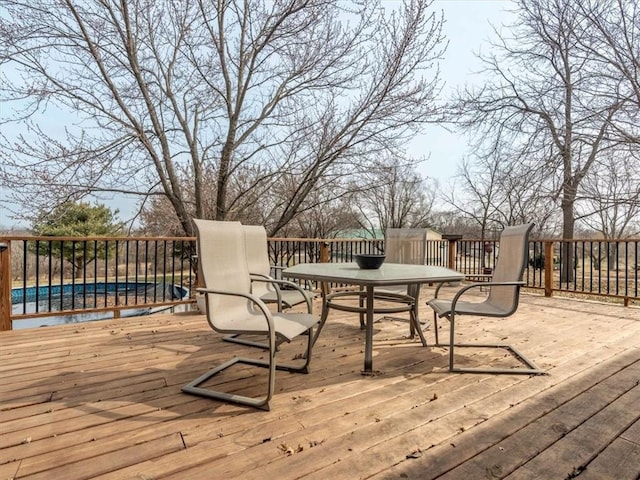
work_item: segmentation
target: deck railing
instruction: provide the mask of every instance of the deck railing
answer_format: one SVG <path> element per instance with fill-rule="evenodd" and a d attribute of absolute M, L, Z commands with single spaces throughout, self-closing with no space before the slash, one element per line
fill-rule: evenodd
<path fill-rule="evenodd" d="M 551 296 L 553 292 L 561 292 L 619 299 L 627 306 L 632 302 L 638 302 L 640 287 L 639 277 L 640 271 L 638 267 L 640 240 L 586 240 L 563 240 L 559 241 L 543 240 L 530 242 L 529 265 L 524 278 L 530 287 L 544 290 L 546 296 Z M 566 275 L 561 275 L 559 266 L 564 263 L 572 264 Z"/>
<path fill-rule="evenodd" d="M 116 317 L 127 315 L 139 315 L 194 302 L 190 294 L 195 278 L 191 264 L 194 246 L 192 239 L 180 237 L 161 237 L 157 238 L 137 237 L 0 237 L 0 329 L 4 330 L 13 328 L 13 322 L 33 318 L 66 316 L 71 323 L 92 314 L 94 319 L 106 315 Z"/>
<path fill-rule="evenodd" d="M 195 258 L 195 239 L 187 237 L 0 237 L 0 330 L 12 329 L 14 321 L 42 317 L 108 312 L 113 316 L 136 315 L 193 303 L 195 288 L 198 284 Z M 628 305 L 639 300 L 638 261 L 640 240 L 534 240 L 529 243 L 529 263 L 523 278 L 529 288 L 542 290 L 548 296 L 558 292 L 613 299 Z M 385 251 L 382 239 L 315 239 L 271 238 L 269 242 L 269 253 L 276 273 L 282 268 L 304 262 L 351 262 L 356 253 L 377 253 Z M 426 264 L 446 266 L 462 272 L 471 280 L 487 280 L 492 273 L 500 248 L 497 241 L 461 240 L 428 240 Z M 573 266 L 568 275 L 560 276 L 560 264 L 566 254 L 571 255 Z M 306 285 L 315 289 L 319 285 Z"/>

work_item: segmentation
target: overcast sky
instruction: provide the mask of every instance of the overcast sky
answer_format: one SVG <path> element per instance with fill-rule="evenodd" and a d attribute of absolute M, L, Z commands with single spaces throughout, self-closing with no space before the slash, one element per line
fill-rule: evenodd
<path fill-rule="evenodd" d="M 472 74 L 478 71 L 480 64 L 475 54 L 488 48 L 487 40 L 495 37 L 491 24 L 498 28 L 503 24 L 508 23 L 514 18 L 508 11 L 515 6 L 511 0 L 435 0 L 433 6 L 438 10 L 444 11 L 445 24 L 444 33 L 449 42 L 444 60 L 440 63 L 442 77 L 446 84 L 442 96 L 447 96 L 458 87 L 468 83 L 475 83 L 481 81 L 480 76 Z M 430 159 L 419 167 L 419 172 L 425 176 L 437 179 L 441 184 L 445 184 L 454 175 L 462 158 L 468 153 L 466 139 L 459 135 L 448 133 L 443 127 L 433 126 L 426 129 L 425 135 L 415 139 L 410 146 L 410 155 L 419 158 L 430 154 Z"/>

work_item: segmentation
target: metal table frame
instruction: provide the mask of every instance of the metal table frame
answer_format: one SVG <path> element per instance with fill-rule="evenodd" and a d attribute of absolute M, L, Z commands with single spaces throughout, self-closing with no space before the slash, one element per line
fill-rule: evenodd
<path fill-rule="evenodd" d="M 386 263 L 376 270 L 369 270 L 361 269 L 354 263 L 305 263 L 286 268 L 282 273 L 284 277 L 295 279 L 356 285 L 364 289 L 365 293 L 365 307 L 366 317 L 364 374 L 373 374 L 373 316 L 375 312 L 374 304 L 375 296 L 373 288 L 396 285 L 418 285 L 426 283 L 458 282 L 464 280 L 464 274 L 444 267 Z M 314 343 L 320 333 L 328 314 L 329 306 L 323 298 L 323 306 L 322 319 L 313 339 Z"/>

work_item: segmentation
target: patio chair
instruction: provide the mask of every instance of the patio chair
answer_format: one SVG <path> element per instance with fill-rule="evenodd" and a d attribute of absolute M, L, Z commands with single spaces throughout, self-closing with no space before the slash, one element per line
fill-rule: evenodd
<path fill-rule="evenodd" d="M 522 225 L 507 227 L 502 231 L 499 241 L 500 252 L 497 259 L 492 279 L 488 281 L 479 282 L 464 286 L 456 292 L 452 299 L 438 299 L 442 283 L 436 288 L 434 298 L 426 302 L 434 311 L 434 325 L 436 346 L 449 347 L 449 372 L 484 373 L 533 374 L 545 373 L 512 346 L 503 344 L 455 344 L 455 329 L 457 316 L 468 315 L 491 317 L 507 317 L 515 313 L 518 307 L 520 289 L 525 283 L 522 278 L 528 259 L 528 239 L 534 223 Z M 505 348 L 525 364 L 527 368 L 502 369 L 498 368 L 457 368 L 454 363 L 454 351 L 455 347 L 476 347 Z M 448 344 L 439 344 L 437 320 L 443 316 L 450 321 L 450 339 Z M 476 302 L 462 300 L 463 295 L 471 290 L 489 286 L 491 288 L 485 300 Z"/>
<path fill-rule="evenodd" d="M 414 337 L 416 330 L 423 345 L 428 346 L 420 324 L 418 312 L 420 285 L 398 285 L 400 286 L 379 287 L 374 289 L 374 298 L 376 302 L 383 302 L 388 304 L 381 306 L 377 304 L 374 308 L 374 313 L 381 314 L 409 313 L 410 337 Z M 426 257 L 426 248 L 427 230 L 410 228 L 388 228 L 385 233 L 385 262 L 392 263 L 415 264 L 425 265 Z M 324 301 L 327 308 L 323 308 L 323 315 L 321 319 L 321 326 L 323 325 L 329 308 L 359 313 L 360 325 L 361 330 L 365 328 L 364 300 L 365 296 L 364 291 L 354 292 L 347 291 L 326 294 Z M 359 307 L 352 307 L 342 301 L 346 299 L 353 298 L 356 294 L 359 299 Z"/>
<path fill-rule="evenodd" d="M 388 228 L 385 232 L 385 248 L 386 262 L 392 263 L 426 265 L 427 229 L 417 228 Z M 407 304 L 410 308 L 410 337 L 413 338 L 416 330 L 422 342 L 426 347 L 426 341 L 422 332 L 419 315 L 419 305 L 420 285 L 401 285 L 382 288 L 376 288 L 374 292 L 377 299 Z M 361 326 L 363 321 L 361 316 Z"/>
<path fill-rule="evenodd" d="M 306 303 L 308 312 L 312 313 L 312 299 L 314 294 L 289 281 L 273 278 L 271 274 L 272 267 L 269 260 L 267 235 L 264 227 L 257 225 L 242 225 L 244 236 L 248 266 L 252 281 L 251 288 L 251 293 L 259 298 L 265 303 L 276 303 L 278 312 L 302 303 Z M 223 336 L 224 341 L 261 348 L 267 349 L 269 345 L 242 338 L 239 333 Z"/>
<path fill-rule="evenodd" d="M 307 373 L 311 354 L 312 330 L 319 320 L 310 313 L 272 313 L 263 301 L 251 293 L 251 279 L 247 263 L 244 234 L 242 226 L 239 222 L 223 222 L 194 219 L 197 232 L 197 244 L 199 256 L 199 265 L 205 287 L 197 290 L 205 294 L 207 320 L 213 330 L 225 334 L 240 334 L 263 335 L 267 338 L 269 357 L 268 361 L 241 357 L 235 357 L 209 371 L 183 387 L 182 392 L 259 408 L 267 410 L 275 388 L 275 369 L 296 372 Z M 266 396 L 258 398 L 249 397 L 201 387 L 199 386 L 222 371 L 238 363 L 268 368 L 269 372 Z M 277 364 L 275 360 L 277 346 L 283 342 L 288 342 L 303 334 L 307 334 L 307 344 L 306 353 L 295 357 L 304 359 L 300 366 Z"/>

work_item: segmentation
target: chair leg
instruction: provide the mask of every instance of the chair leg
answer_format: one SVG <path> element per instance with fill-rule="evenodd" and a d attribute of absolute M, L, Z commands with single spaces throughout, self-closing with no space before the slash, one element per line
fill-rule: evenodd
<path fill-rule="evenodd" d="M 180 389 L 186 393 L 213 399 L 259 408 L 267 411 L 270 409 L 269 402 L 272 396 L 275 385 L 275 361 L 266 362 L 245 358 L 235 357 L 202 375 Z M 269 377 L 267 390 L 267 394 L 263 397 L 254 398 L 200 387 L 200 385 L 219 373 L 236 364 L 245 364 L 269 368 Z"/>
<path fill-rule="evenodd" d="M 507 350 L 522 363 L 528 368 L 471 368 L 455 367 L 452 362 L 450 355 L 450 362 L 449 371 L 455 373 L 480 373 L 493 374 L 548 375 L 545 371 L 541 369 L 532 361 L 525 356 L 514 347 L 507 344 L 455 344 L 455 348 L 501 348 Z"/>
<path fill-rule="evenodd" d="M 324 326 L 328 316 L 329 308 L 324 299 L 323 301 L 322 311 L 319 323 L 314 334 L 308 336 L 313 337 L 311 343 L 310 347 L 312 348 L 317 340 Z"/>
<path fill-rule="evenodd" d="M 415 285 L 410 287 L 408 291 L 410 296 L 414 298 L 413 313 L 415 317 L 415 322 L 413 323 L 410 322 L 410 338 L 413 338 L 415 334 L 415 330 L 417 329 L 424 346 L 426 346 L 426 341 L 422 332 L 422 329 L 428 327 L 428 321 L 423 322 L 425 323 L 423 328 L 419 315 L 419 305 L 420 289 L 420 285 Z"/>
<path fill-rule="evenodd" d="M 363 294 L 359 294 L 359 306 L 360 310 L 359 315 L 360 328 L 361 330 L 365 330 L 366 326 L 365 322 L 364 305 L 364 298 Z M 362 287 L 360 289 L 362 292 Z"/>
<path fill-rule="evenodd" d="M 452 372 L 454 371 L 454 354 L 455 340 L 454 336 L 455 324 L 455 314 L 454 313 L 449 317 L 450 323 L 450 330 L 449 353 L 449 371 Z"/>
<path fill-rule="evenodd" d="M 311 356 L 311 351 L 315 342 L 315 338 L 312 331 L 314 329 L 309 329 L 306 333 L 307 341 L 307 345 L 306 352 L 300 357 L 305 359 L 305 362 L 301 366 L 286 364 L 276 364 L 276 369 L 281 370 L 288 371 L 294 373 L 303 373 L 307 374 L 309 371 L 309 367 Z"/>
<path fill-rule="evenodd" d="M 420 324 L 419 319 L 416 314 L 415 309 L 410 311 L 410 315 L 411 335 L 412 339 L 416 330 L 424 348 L 428 346 L 428 345 Z"/>
<path fill-rule="evenodd" d="M 269 353 L 269 361 L 260 360 L 240 357 L 236 357 L 218 366 L 204 374 L 181 388 L 183 392 L 199 396 L 253 407 L 265 410 L 270 410 L 269 402 L 275 390 L 275 370 L 282 370 L 299 373 L 308 373 L 308 368 L 310 363 L 311 351 L 313 344 L 313 336 L 310 328 L 307 337 L 307 350 L 304 355 L 305 361 L 302 366 L 298 366 L 283 364 L 277 364 L 275 360 L 276 348 L 272 348 Z M 269 375 L 266 395 L 262 397 L 249 397 L 200 387 L 200 385 L 224 370 L 238 363 L 261 367 L 269 369 Z"/>
<path fill-rule="evenodd" d="M 434 312 L 434 325 L 436 329 L 436 347 L 449 347 L 449 371 L 455 373 L 474 373 L 497 374 L 512 374 L 535 375 L 546 375 L 545 371 L 536 366 L 536 364 L 525 356 L 514 347 L 507 344 L 463 344 L 455 343 L 455 314 L 451 314 L 448 318 L 450 322 L 450 337 L 449 344 L 438 344 L 436 316 Z M 501 348 L 507 350 L 522 363 L 527 367 L 525 368 L 470 368 L 456 367 L 454 352 L 455 348 Z"/>

